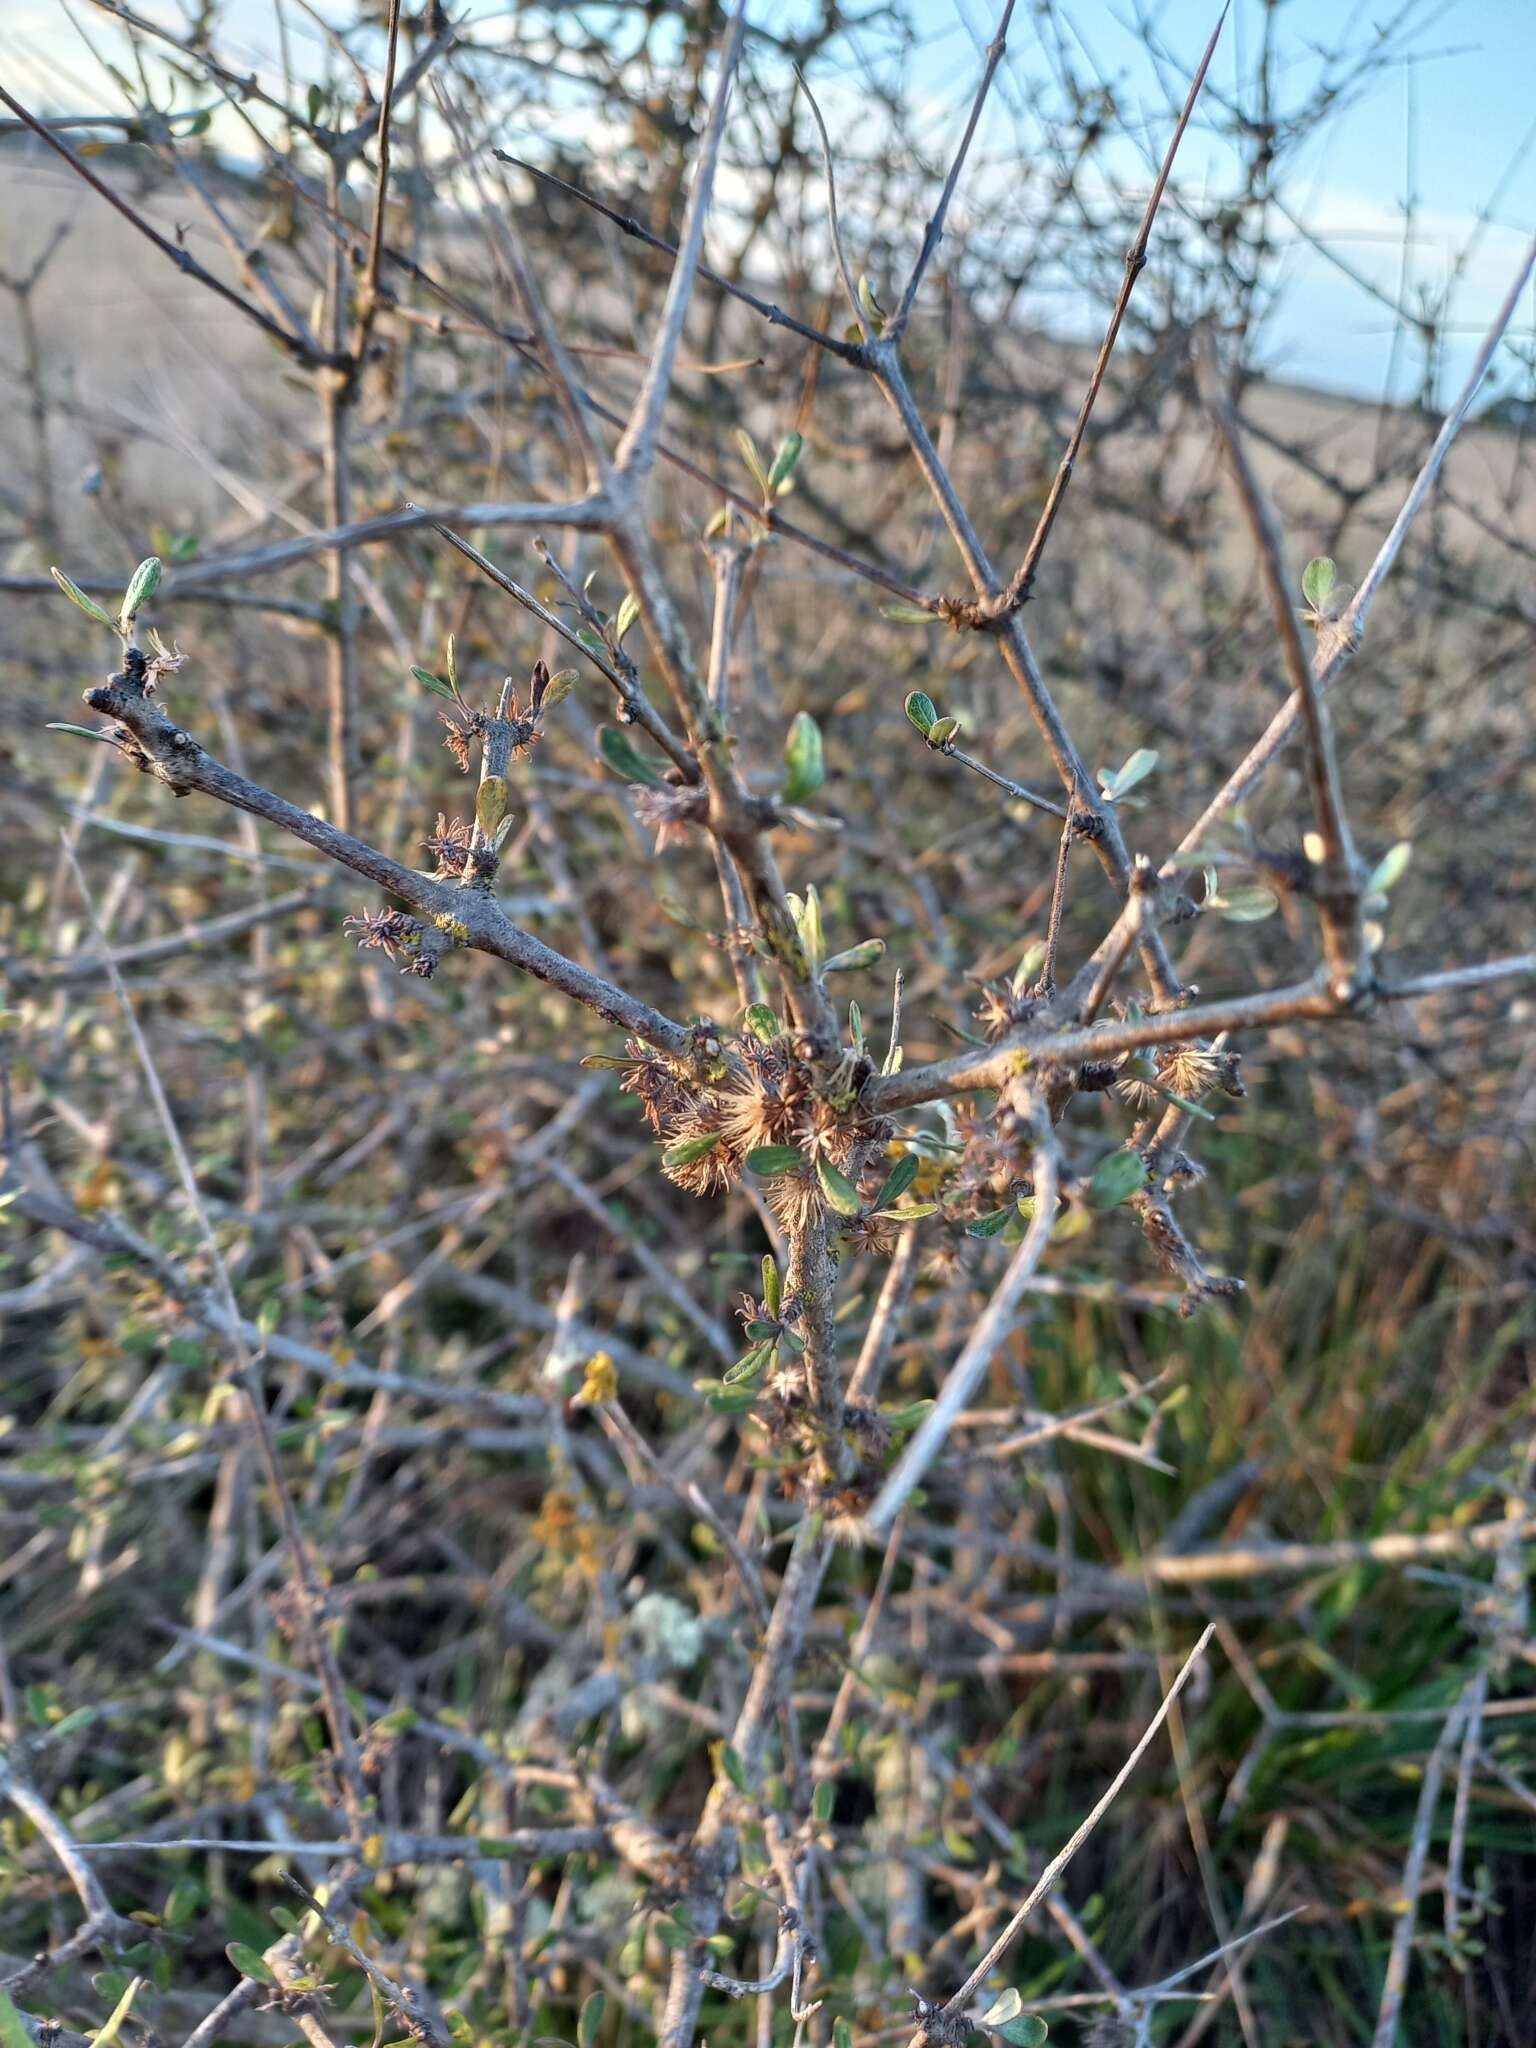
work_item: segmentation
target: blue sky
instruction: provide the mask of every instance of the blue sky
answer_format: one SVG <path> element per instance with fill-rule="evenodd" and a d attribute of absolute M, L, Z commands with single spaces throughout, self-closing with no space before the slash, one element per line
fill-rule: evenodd
<path fill-rule="evenodd" d="M 1297 158 L 1281 197 L 1329 251 L 1395 300 L 1440 292 L 1462 264 L 1448 318 L 1451 334 L 1435 396 L 1451 397 L 1536 225 L 1536 0 L 1408 0 L 1410 61 L 1385 68 Z M 1400 395 L 1419 388 L 1423 357 L 1413 346 L 1393 350 L 1390 313 L 1299 237 L 1281 261 L 1281 291 L 1262 339 L 1267 366 L 1296 381 L 1378 396 L 1393 370 Z M 1171 81 L 1191 70 L 1214 21 L 1214 0 L 1145 0 L 1172 65 L 1162 74 L 1131 19 L 1132 0 L 1062 0 L 1075 63 L 1110 82 L 1137 138 L 1117 145 L 1113 169 L 1128 183 L 1144 182 L 1168 131 Z M 103 53 L 120 57 L 116 30 L 84 0 L 6 0 L 8 76 L 34 104 L 121 110 L 121 95 L 86 53 L 72 14 Z M 921 45 L 907 74 L 934 155 L 962 123 L 994 19 L 994 0 L 914 0 Z M 1028 104 L 1050 94 L 1054 63 L 1029 0 L 1019 0 L 1004 66 L 973 155 L 974 177 L 998 191 L 1033 154 Z M 1304 99 L 1326 45 L 1366 46 L 1376 21 L 1403 11 L 1404 0 L 1283 0 L 1276 17 L 1283 99 Z M 238 63 L 276 68 L 272 0 L 227 0 L 224 46 Z M 1264 15 L 1262 0 L 1235 0 L 1210 77 L 1229 94 L 1250 74 Z M 866 30 L 849 51 L 842 86 L 823 73 L 823 100 L 835 139 L 869 117 L 860 93 L 860 61 L 882 64 L 880 32 Z M 1231 166 L 1198 124 L 1186 140 L 1178 173 L 1192 192 L 1218 192 Z M 1497 371 L 1504 388 L 1533 389 L 1533 311 L 1523 309 Z M 488 41 L 507 20 L 506 0 L 456 0 L 450 11 Z M 793 23 L 811 0 L 749 0 L 749 17 L 764 27 Z M 315 59 L 316 30 L 290 8 L 290 28 L 300 73 Z M 1405 280 L 1400 269 L 1410 130 L 1415 227 Z M 1089 331 L 1099 316 L 1085 305 L 1055 303 L 1049 310 L 1056 323 Z M 144 12 L 169 23 L 183 16 L 177 0 L 138 0 Z M 351 6 L 320 0 L 322 12 L 345 20 Z M 1477 215 L 1498 194 L 1490 221 L 1480 227 Z M 954 222 L 963 227 L 966 192 L 961 189 Z M 222 116 L 215 137 L 239 134 Z"/>
<path fill-rule="evenodd" d="M 1281 197 L 1330 252 L 1399 303 L 1445 291 L 1459 263 L 1464 267 L 1449 303 L 1449 340 L 1436 382 L 1439 400 L 1453 396 L 1536 226 L 1536 0 L 1427 0 L 1409 9 L 1410 27 L 1398 48 L 1409 60 L 1382 68 L 1296 157 Z M 1298 236 L 1282 265 L 1283 289 L 1264 336 L 1269 367 L 1296 381 L 1378 396 L 1394 369 L 1399 395 L 1418 390 L 1423 354 L 1412 346 L 1392 352 L 1392 315 Z M 1217 16 L 1216 0 L 1164 0 L 1147 8 L 1173 65 L 1161 75 L 1125 0 L 1066 0 L 1076 62 L 1113 84 L 1122 108 L 1139 108 L 1144 123 L 1140 151 L 1120 150 L 1116 171 L 1142 184 L 1169 131 L 1169 79 L 1191 73 Z M 1398 0 L 1284 0 L 1275 20 L 1282 107 L 1304 101 L 1322 70 L 1319 52 L 1339 46 L 1367 49 L 1376 23 L 1399 13 Z M 993 23 L 989 0 L 918 0 L 925 41 L 921 73 L 929 92 L 961 118 Z M 1252 74 L 1264 22 L 1261 0 L 1234 0 L 1210 74 L 1211 86 L 1232 96 Z M 1026 3 L 1016 8 L 1005 66 L 1015 83 L 1015 104 L 1050 81 L 1053 62 Z M 1190 190 L 1219 190 L 1232 165 L 1197 120 L 1182 150 L 1178 174 Z M 1497 371 L 1504 386 L 1532 389 L 1532 311 L 1523 310 Z M 999 156 L 1028 133 L 1012 118 L 998 118 L 978 136 L 978 151 Z M 1415 226 L 1405 275 L 1402 268 L 1404 208 L 1411 185 Z"/>

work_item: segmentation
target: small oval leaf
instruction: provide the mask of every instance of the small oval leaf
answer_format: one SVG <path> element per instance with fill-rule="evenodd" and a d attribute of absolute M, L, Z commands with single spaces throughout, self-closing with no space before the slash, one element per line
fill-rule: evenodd
<path fill-rule="evenodd" d="M 639 753 L 626 734 L 617 728 L 605 725 L 598 730 L 598 752 L 605 766 L 625 781 L 657 788 L 664 786 L 664 777 L 660 770 Z"/>
<path fill-rule="evenodd" d="M 1301 581 L 1302 592 L 1310 607 L 1320 612 L 1326 605 L 1337 579 L 1336 563 L 1330 558 L 1314 558 L 1306 564 Z"/>
<path fill-rule="evenodd" d="M 861 1211 L 861 1205 L 857 1191 L 852 1182 L 825 1158 L 817 1158 L 817 1175 L 824 1198 L 836 1212 L 846 1217 L 857 1217 Z"/>
<path fill-rule="evenodd" d="M 745 1163 L 750 1171 L 762 1177 L 773 1178 L 795 1170 L 805 1164 L 804 1155 L 795 1146 L 781 1145 L 768 1145 L 755 1148 L 747 1153 Z"/>
<path fill-rule="evenodd" d="M 88 595 L 57 567 L 50 567 L 50 575 L 65 596 L 87 614 L 113 631 L 117 631 L 117 623 L 96 600 Z"/>
<path fill-rule="evenodd" d="M 909 693 L 905 701 L 905 709 L 908 719 L 925 736 L 930 732 L 938 717 L 936 708 L 932 700 L 922 690 Z"/>
<path fill-rule="evenodd" d="M 128 584 L 123 601 L 121 616 L 124 623 L 132 622 L 141 608 L 155 593 L 161 580 L 162 562 L 158 556 L 152 556 L 140 562 Z"/>
<path fill-rule="evenodd" d="M 807 713 L 801 710 L 792 723 L 786 743 L 784 755 L 788 772 L 782 794 L 787 802 L 798 803 L 815 794 L 825 781 L 824 746 L 819 724 Z"/>
<path fill-rule="evenodd" d="M 846 971 L 871 968 L 883 957 L 886 948 L 884 939 L 875 938 L 861 943 L 831 956 L 824 964 L 823 972 Z"/>
<path fill-rule="evenodd" d="M 1087 1185 L 1086 1198 L 1092 1208 L 1106 1211 L 1120 1205 L 1141 1190 L 1147 1183 L 1147 1171 L 1145 1163 L 1137 1152 L 1121 1150 L 1107 1155 L 1096 1168 Z"/>
<path fill-rule="evenodd" d="M 487 776 L 479 785 L 476 800 L 476 821 L 482 834 L 488 839 L 494 838 L 497 828 L 506 816 L 508 807 L 508 787 L 505 779 L 499 776 Z"/>
<path fill-rule="evenodd" d="M 278 1981 L 275 1974 L 258 1951 L 243 1942 L 233 1941 L 226 1945 L 225 1953 L 230 1962 L 242 1976 L 253 1981 L 271 1985 Z"/>
<path fill-rule="evenodd" d="M 722 1134 L 718 1132 L 707 1132 L 673 1144 L 662 1153 L 663 1166 L 678 1167 L 689 1164 L 705 1156 L 719 1144 Z"/>

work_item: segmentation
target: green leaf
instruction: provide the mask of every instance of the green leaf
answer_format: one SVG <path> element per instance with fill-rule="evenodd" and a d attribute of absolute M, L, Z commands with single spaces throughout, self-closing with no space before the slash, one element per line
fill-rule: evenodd
<path fill-rule="evenodd" d="M 579 671 L 573 667 L 558 670 L 551 676 L 541 699 L 541 711 L 547 712 L 570 695 L 579 679 Z"/>
<path fill-rule="evenodd" d="M 619 607 L 613 630 L 615 640 L 620 643 L 641 614 L 641 602 L 633 593 L 627 591 Z"/>
<path fill-rule="evenodd" d="M 606 2005 L 606 1995 L 599 1989 L 590 1994 L 581 2007 L 578 2022 L 578 2048 L 594 2048 L 602 2022 Z"/>
<path fill-rule="evenodd" d="M 64 721 L 51 721 L 46 724 L 45 729 L 58 731 L 102 742 L 111 745 L 116 745 L 110 733 L 102 729 L 88 728 L 76 723 Z"/>
<path fill-rule="evenodd" d="M 1047 949 L 1044 941 L 1036 941 L 1031 943 L 1022 956 L 1011 979 L 1012 988 L 1017 994 L 1034 983 L 1045 963 Z"/>
<path fill-rule="evenodd" d="M 120 617 L 124 624 L 131 623 L 143 605 L 148 602 L 158 588 L 162 573 L 162 564 L 159 556 L 152 556 L 140 562 L 133 574 L 125 591 Z"/>
<path fill-rule="evenodd" d="M 822 972 L 850 971 L 872 967 L 883 957 L 886 947 L 884 939 L 874 938 L 839 952 L 825 961 Z"/>
<path fill-rule="evenodd" d="M 840 2016 L 833 2020 L 832 2033 L 833 2048 L 853 2048 L 853 2035 L 850 2022 L 844 2017 Z"/>
<path fill-rule="evenodd" d="M 857 1217 L 861 1211 L 861 1205 L 857 1191 L 852 1182 L 825 1158 L 818 1158 L 816 1165 L 818 1179 L 825 1199 L 836 1212 L 846 1217 Z"/>
<path fill-rule="evenodd" d="M 900 1157 L 890 1171 L 876 1198 L 874 1206 L 878 1210 L 884 1210 L 893 1204 L 912 1186 L 920 1170 L 920 1162 L 916 1154 L 908 1153 Z"/>
<path fill-rule="evenodd" d="M 934 1399 L 925 1398 L 894 1409 L 884 1409 L 880 1411 L 882 1423 L 893 1433 L 904 1434 L 914 1429 L 922 1422 L 935 1406 Z"/>
<path fill-rule="evenodd" d="M 744 1014 L 744 1021 L 754 1036 L 765 1043 L 773 1041 L 780 1035 L 779 1021 L 774 1011 L 766 1004 L 756 1003 L 748 1006 Z"/>
<path fill-rule="evenodd" d="M 1000 1234 L 1014 1212 L 1011 1207 L 1001 1209 L 976 1218 L 966 1226 L 968 1235 L 981 1239 L 988 1239 Z"/>
<path fill-rule="evenodd" d="M 121 1995 L 106 2023 L 93 2037 L 97 2048 L 111 2048 L 116 2041 L 123 2024 L 143 1983 L 142 1977 L 135 1976 Z"/>
<path fill-rule="evenodd" d="M 1101 775 L 1101 793 L 1106 801 L 1117 801 L 1154 771 L 1160 759 L 1157 751 L 1143 748 L 1135 751 L 1112 776 Z"/>
<path fill-rule="evenodd" d="M 768 485 L 770 493 L 775 497 L 783 495 L 790 481 L 803 449 L 803 436 L 798 432 L 791 432 L 780 443 L 768 474 Z"/>
<path fill-rule="evenodd" d="M 1366 883 L 1365 896 L 1385 895 L 1400 880 L 1410 864 L 1413 850 L 1411 842 L 1403 841 L 1394 845 L 1375 866 Z"/>
<path fill-rule="evenodd" d="M 226 1944 L 225 1952 L 229 1961 L 244 1978 L 267 1984 L 275 1984 L 277 1980 L 274 1973 L 259 1952 L 245 1943 L 234 1941 Z"/>
<path fill-rule="evenodd" d="M 410 673 L 421 685 L 439 696 L 452 700 L 455 693 L 449 685 L 432 672 L 421 666 L 412 664 Z"/>
<path fill-rule="evenodd" d="M 1004 2040 L 1011 2044 L 1011 2048 L 1039 2048 L 1047 2041 L 1049 2030 L 1047 2024 L 1038 2014 L 1021 2013 L 1018 2017 L 1003 2024 L 998 2030 Z"/>
<path fill-rule="evenodd" d="M 1336 563 L 1330 558 L 1312 558 L 1304 569 L 1301 582 L 1303 596 L 1314 611 L 1321 611 L 1333 590 L 1337 579 Z"/>
<path fill-rule="evenodd" d="M 960 718 L 952 716 L 945 716 L 937 719 L 928 731 L 927 740 L 929 747 L 939 750 L 951 744 L 961 729 L 962 722 Z"/>
<path fill-rule="evenodd" d="M 23 2022 L 10 1994 L 4 1987 L 0 1985 L 0 2048 L 34 2048 L 31 2035 Z"/>
<path fill-rule="evenodd" d="M 738 1414 L 750 1411 L 756 1405 L 757 1395 L 755 1389 L 750 1386 L 726 1387 L 722 1384 L 718 1389 L 708 1394 L 708 1404 L 715 1412 L 726 1415 Z"/>
<path fill-rule="evenodd" d="M 167 1926 L 176 1927 L 186 1924 L 200 1910 L 206 1895 L 201 1882 L 192 1874 L 183 1874 L 176 1881 L 166 1899 L 162 1915 Z"/>
<path fill-rule="evenodd" d="M 735 433 L 736 444 L 743 460 L 765 498 L 772 495 L 769 477 L 754 439 L 745 428 L 738 428 Z"/>
<path fill-rule="evenodd" d="M 861 273 L 857 282 L 858 299 L 873 332 L 877 335 L 883 331 L 886 315 L 878 300 L 866 274 Z"/>
<path fill-rule="evenodd" d="M 762 1296 L 763 1304 L 770 1315 L 777 1316 L 782 1298 L 782 1284 L 778 1265 L 772 1254 L 764 1254 L 761 1262 Z"/>
<path fill-rule="evenodd" d="M 64 595 L 91 617 L 113 631 L 117 631 L 117 623 L 96 600 L 88 595 L 57 567 L 50 567 L 50 575 Z"/>
<path fill-rule="evenodd" d="M 786 743 L 784 756 L 788 771 L 782 794 L 786 802 L 795 803 L 803 801 L 820 789 L 825 779 L 825 766 L 822 734 L 816 720 L 802 710 L 792 722 Z"/>
<path fill-rule="evenodd" d="M 1017 1989 L 1010 1986 L 1001 1993 L 990 2008 L 980 2016 L 978 2023 L 982 2028 L 997 2029 L 1018 2016 L 1023 2010 L 1022 1998 Z"/>
<path fill-rule="evenodd" d="M 745 1764 L 738 1751 L 731 1745 L 727 1743 L 722 1745 L 719 1755 L 720 1766 L 732 1784 L 739 1792 L 746 1793 L 749 1789 L 749 1782 Z"/>
<path fill-rule="evenodd" d="M 818 892 L 814 887 L 809 887 L 803 899 L 791 893 L 788 900 L 809 971 L 812 976 L 820 975 L 826 955 L 823 924 Z"/>
<path fill-rule="evenodd" d="M 805 1164 L 804 1156 L 797 1147 L 786 1145 L 768 1145 L 755 1148 L 747 1153 L 745 1163 L 750 1171 L 762 1177 L 773 1178 L 795 1170 Z"/>
<path fill-rule="evenodd" d="M 1161 1090 L 1168 1101 L 1186 1113 L 1214 1123 L 1217 1119 L 1212 1112 L 1199 1104 L 1167 1088 Z"/>
<path fill-rule="evenodd" d="M 673 1144 L 662 1155 L 663 1166 L 677 1167 L 689 1164 L 705 1156 L 719 1144 L 722 1134 L 718 1131 L 705 1133 Z"/>
<path fill-rule="evenodd" d="M 665 786 L 665 776 L 655 765 L 640 754 L 624 731 L 604 724 L 598 731 L 598 750 L 603 763 L 624 781 L 659 788 Z"/>
<path fill-rule="evenodd" d="M 936 615 L 920 608 L 907 605 L 896 604 L 880 607 L 880 615 L 891 622 L 912 625 L 930 625 L 936 622 Z"/>
<path fill-rule="evenodd" d="M 508 787 L 505 779 L 499 776 L 488 776 L 481 781 L 477 791 L 475 810 L 476 821 L 483 835 L 489 840 L 508 813 Z"/>
<path fill-rule="evenodd" d="M 1110 1154 L 1100 1161 L 1087 1185 L 1086 1198 L 1090 1206 L 1099 1210 L 1108 1210 L 1120 1205 L 1143 1188 L 1147 1181 L 1147 1167 L 1138 1152 L 1121 1150 Z"/>
<path fill-rule="evenodd" d="M 418 1710 L 408 1706 L 393 1710 L 380 1718 L 374 1725 L 372 1732 L 379 1737 L 392 1738 L 409 1732 L 419 1725 L 421 1717 Z"/>
<path fill-rule="evenodd" d="M 910 722 L 926 737 L 937 720 L 938 713 L 931 699 L 923 691 L 913 691 L 905 698 L 905 711 Z"/>
<path fill-rule="evenodd" d="M 813 1797 L 813 1813 L 816 1820 L 823 1824 L 831 1822 L 836 1800 L 836 1785 L 830 1780 L 824 1780 L 816 1785 Z"/>
<path fill-rule="evenodd" d="M 1228 921 L 1244 923 L 1262 921 L 1272 915 L 1278 907 L 1278 898 L 1274 891 L 1261 885 L 1252 885 L 1207 897 L 1207 904 Z"/>
<path fill-rule="evenodd" d="M 50 1737 L 55 1740 L 64 1739 L 89 1727 L 97 1719 L 98 1709 L 93 1706 L 83 1706 L 68 1713 L 50 1729 Z"/>
<path fill-rule="evenodd" d="M 308 86 L 306 99 L 308 118 L 311 126 L 317 125 L 324 105 L 324 96 L 321 86 L 313 83 Z"/>

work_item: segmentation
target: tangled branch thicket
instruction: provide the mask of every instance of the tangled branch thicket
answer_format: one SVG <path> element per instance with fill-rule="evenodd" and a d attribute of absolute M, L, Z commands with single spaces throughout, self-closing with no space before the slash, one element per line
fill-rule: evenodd
<path fill-rule="evenodd" d="M 252 73 L 209 7 L 186 30 L 100 0 L 126 110 L 52 114 L 6 84 L 0 169 L 68 213 L 6 258 L 21 350 L 9 477 L 6 958 L 0 1478 L 0 2035 L 5 2043 L 448 2042 L 1011 2042 L 1528 2041 L 1532 2022 L 1531 1540 L 1530 478 L 1511 325 L 1536 258 L 1528 249 L 1457 391 L 1437 396 L 1458 301 L 1387 302 L 1426 379 L 1416 407 L 1326 401 L 1254 369 L 1295 216 L 1291 167 L 1387 66 L 1420 58 L 1415 6 L 1297 71 L 1271 4 L 1257 46 L 1181 59 L 1139 18 L 1169 101 L 1147 139 L 1052 7 L 1030 10 L 1048 82 L 1014 70 L 1009 0 L 940 153 L 915 107 L 923 43 L 897 10 L 751 27 L 737 9 L 516 10 L 488 25 L 391 0 Z M 114 349 L 147 367 L 126 410 L 71 382 L 49 312 L 98 213 L 141 281 L 217 322 L 228 417 L 198 419 L 128 302 Z M 1042 303 L 1099 307 L 1101 347 L 1045 337 Z M 1223 183 L 1179 175 L 1193 139 L 1222 151 Z M 69 450 L 93 461 L 83 511 L 57 488 Z M 66 720 L 67 677 L 115 659 Z"/>

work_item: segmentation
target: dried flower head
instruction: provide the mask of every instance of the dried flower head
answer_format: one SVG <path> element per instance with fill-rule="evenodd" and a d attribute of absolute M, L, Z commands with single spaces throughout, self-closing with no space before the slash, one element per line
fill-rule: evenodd
<path fill-rule="evenodd" d="M 811 1168 L 807 1166 L 776 1177 L 768 1184 L 767 1199 L 775 1215 L 786 1230 L 792 1234 L 803 1232 L 824 1213 L 825 1205 L 819 1184 Z"/>
<path fill-rule="evenodd" d="M 456 711 L 441 714 L 445 729 L 444 744 L 452 754 L 461 772 L 468 772 L 473 747 L 483 738 L 486 725 L 483 713 Z"/>
<path fill-rule="evenodd" d="M 809 1074 L 792 1057 L 783 1039 L 768 1044 L 753 1040 L 743 1046 L 744 1071 L 717 1097 L 721 1126 L 734 1148 L 743 1155 L 759 1146 L 797 1143 L 797 1124 L 810 1088 Z"/>
<path fill-rule="evenodd" d="M 879 1258 L 888 1258 L 894 1254 L 898 1240 L 900 1225 L 888 1215 L 877 1213 L 864 1213 L 848 1222 L 845 1229 L 846 1240 L 852 1249 Z"/>
<path fill-rule="evenodd" d="M 434 856 L 437 862 L 436 873 L 438 877 L 457 877 L 463 875 L 469 862 L 473 836 L 471 827 L 459 818 L 449 820 L 439 811 L 435 831 L 421 843 Z"/>
<path fill-rule="evenodd" d="M 642 824 L 655 834 L 655 852 L 661 853 L 671 846 L 685 843 L 691 829 L 704 823 L 708 812 L 708 792 L 701 786 L 667 786 L 655 788 L 636 786 L 634 790 L 635 808 Z"/>
<path fill-rule="evenodd" d="M 665 1131 L 666 1149 L 663 1155 L 663 1171 L 668 1179 L 688 1193 L 701 1197 L 722 1192 L 731 1185 L 738 1165 L 737 1157 L 725 1142 L 718 1125 L 709 1114 L 695 1111 L 683 1115 Z M 686 1156 L 673 1156 L 702 1144 L 707 1137 L 715 1140 L 710 1146 Z"/>
<path fill-rule="evenodd" d="M 1031 1020 L 1039 1008 L 1039 999 L 1031 991 L 1016 989 L 1011 979 L 985 984 L 974 1015 L 989 1043 L 997 1043 L 1010 1032 Z"/>
<path fill-rule="evenodd" d="M 1139 1112 L 1149 1112 L 1163 1106 L 1164 1099 L 1157 1066 L 1151 1055 L 1143 1051 L 1134 1051 L 1127 1054 L 1121 1064 L 1115 1085 L 1116 1093 Z"/>
<path fill-rule="evenodd" d="M 659 1133 L 666 1122 L 697 1106 L 697 1098 L 674 1068 L 652 1049 L 636 1038 L 626 1041 L 625 1051 L 633 1063 L 625 1068 L 619 1084 L 621 1091 L 633 1095 L 640 1101 L 646 1120 L 652 1129 Z"/>
<path fill-rule="evenodd" d="M 419 951 L 424 928 L 418 920 L 396 910 L 366 912 L 345 918 L 343 929 L 359 931 L 358 950 L 382 950 L 393 962 L 400 963 L 402 955 L 415 955 Z M 429 976 L 433 969 L 430 965 L 426 970 Z"/>
<path fill-rule="evenodd" d="M 1156 1056 L 1157 1075 L 1165 1088 L 1189 1100 L 1196 1100 L 1217 1083 L 1221 1068 L 1220 1056 L 1203 1046 L 1193 1043 L 1162 1049 Z"/>
<path fill-rule="evenodd" d="M 845 1166 L 855 1146 L 867 1133 L 857 1118 L 849 1118 L 824 1096 L 809 1093 L 802 1103 L 795 1121 L 794 1141 L 812 1158 L 824 1158 L 840 1169 Z"/>
<path fill-rule="evenodd" d="M 146 694 L 151 694 L 164 676 L 178 672 L 188 659 L 175 644 L 167 648 L 158 631 L 152 628 L 147 636 L 154 651 L 145 664 L 143 674 Z"/>

